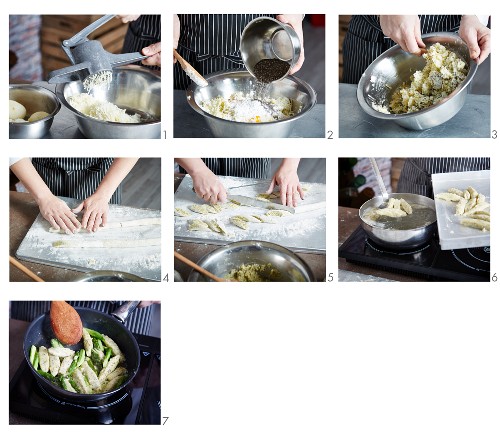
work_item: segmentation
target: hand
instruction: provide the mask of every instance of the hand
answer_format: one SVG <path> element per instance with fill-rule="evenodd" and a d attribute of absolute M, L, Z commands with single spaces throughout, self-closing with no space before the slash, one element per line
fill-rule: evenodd
<path fill-rule="evenodd" d="M 206 202 L 213 204 L 217 203 L 219 201 L 223 203 L 227 200 L 227 193 L 224 187 L 216 175 L 206 167 L 190 174 L 193 180 L 193 186 L 196 194 Z"/>
<path fill-rule="evenodd" d="M 281 203 L 286 206 L 292 207 L 296 207 L 298 203 L 297 193 L 301 199 L 304 199 L 304 194 L 297 174 L 298 160 L 294 159 L 284 159 L 272 179 L 269 189 L 267 190 L 267 194 L 272 193 L 277 184 L 280 188 L 280 193 Z"/>
<path fill-rule="evenodd" d="M 142 49 L 143 55 L 147 55 L 149 57 L 143 60 L 142 59 L 142 64 L 152 66 L 161 66 L 161 42 L 158 42 Z"/>
<path fill-rule="evenodd" d="M 478 65 L 482 63 L 490 54 L 491 34 L 490 29 L 482 24 L 476 16 L 472 15 L 464 15 L 460 21 L 459 35 L 465 42 L 469 48 L 470 56 Z"/>
<path fill-rule="evenodd" d="M 106 226 L 109 210 L 109 198 L 103 197 L 96 192 L 85 200 L 72 211 L 76 214 L 83 210 L 84 212 L 82 219 L 82 227 L 86 229 L 90 232 L 96 232 L 100 226 Z"/>
<path fill-rule="evenodd" d="M 398 44 L 399 44 L 404 51 L 410 53 L 420 56 L 424 53 L 425 43 L 422 41 L 420 27 L 420 18 L 416 15 L 380 15 L 380 24 L 384 35 L 390 38 Z"/>
<path fill-rule="evenodd" d="M 179 18 L 177 14 L 173 14 L 173 49 L 177 49 L 178 47 L 178 43 L 180 36 L 180 22 Z M 174 55 L 173 60 L 174 65 L 177 61 Z"/>
<path fill-rule="evenodd" d="M 148 307 L 154 304 L 161 304 L 161 301 L 141 301 L 138 305 L 137 307 L 139 308 L 143 308 Z"/>
<path fill-rule="evenodd" d="M 303 33 L 302 26 L 303 14 L 281 14 L 276 16 L 277 20 L 283 23 L 288 24 L 294 29 L 298 36 L 300 40 L 301 44 L 301 52 L 299 58 L 297 62 L 290 71 L 290 75 L 296 72 L 302 67 L 305 59 L 305 54 L 303 42 Z"/>
<path fill-rule="evenodd" d="M 52 227 L 58 230 L 63 229 L 68 234 L 77 232 L 82 227 L 76 216 L 70 209 L 66 203 L 52 194 L 51 194 L 46 197 L 37 200 L 41 214 L 50 223 Z"/>
<path fill-rule="evenodd" d="M 141 15 L 118 15 L 118 18 L 123 22 L 121 23 L 126 23 L 137 20 L 140 16 Z"/>

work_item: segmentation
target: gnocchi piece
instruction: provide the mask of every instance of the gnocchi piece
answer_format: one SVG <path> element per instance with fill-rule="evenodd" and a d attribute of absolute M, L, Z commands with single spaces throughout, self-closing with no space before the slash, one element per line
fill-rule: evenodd
<path fill-rule="evenodd" d="M 461 198 L 461 200 L 459 200 L 456 206 L 456 215 L 463 215 L 465 211 L 465 206 L 466 208 L 467 201 L 465 198 Z"/>
<path fill-rule="evenodd" d="M 113 356 L 109 361 L 106 367 L 101 370 L 98 377 L 100 383 L 104 383 L 103 382 L 109 374 L 115 370 L 118 365 L 120 361 L 120 357 L 119 355 L 117 356 Z"/>
<path fill-rule="evenodd" d="M 55 377 L 59 373 L 61 362 L 59 357 L 51 354 L 49 356 L 49 366 L 50 374 L 51 374 Z"/>
<path fill-rule="evenodd" d="M 246 230 L 248 230 L 248 223 L 243 216 L 234 216 L 230 218 L 230 222 L 234 225 L 241 229 Z"/>
<path fill-rule="evenodd" d="M 476 198 L 478 196 L 478 192 L 472 187 L 470 185 L 467 189 L 468 192 L 470 193 L 471 199 L 474 198 Z"/>
<path fill-rule="evenodd" d="M 465 217 L 482 220 L 490 222 L 490 215 L 475 213 L 474 214 L 468 215 Z"/>
<path fill-rule="evenodd" d="M 290 212 L 285 210 L 271 209 L 265 213 L 266 216 L 283 217 L 287 216 L 292 215 Z"/>
<path fill-rule="evenodd" d="M 87 361 L 82 364 L 82 370 L 89 383 L 92 388 L 92 389 L 97 390 L 100 388 L 100 383 L 98 377 L 94 371 L 89 365 Z"/>
<path fill-rule="evenodd" d="M 46 373 L 49 371 L 50 362 L 49 359 L 49 354 L 47 348 L 44 346 L 40 346 L 39 349 L 39 365 L 41 370 Z"/>
<path fill-rule="evenodd" d="M 28 122 L 35 122 L 45 118 L 50 115 L 49 114 L 49 113 L 43 111 L 39 111 L 34 113 L 29 117 Z"/>
<path fill-rule="evenodd" d="M 18 102 L 13 100 L 9 100 L 9 119 L 11 120 L 24 119 L 26 115 L 26 108 L 22 104 Z"/>
<path fill-rule="evenodd" d="M 449 188 L 448 191 L 448 193 L 452 193 L 457 195 L 461 197 L 464 197 L 464 192 L 456 188 Z"/>
<path fill-rule="evenodd" d="M 477 205 L 477 197 L 471 197 L 467 202 L 464 208 L 464 212 L 468 212 L 469 211 Z"/>
<path fill-rule="evenodd" d="M 60 364 L 59 373 L 61 375 L 65 375 L 70 367 L 73 360 L 73 357 L 69 356 L 68 357 L 64 357 Z"/>
<path fill-rule="evenodd" d="M 486 202 L 484 202 L 480 204 L 476 204 L 472 209 L 467 212 L 467 215 L 473 214 L 480 211 L 484 211 L 485 209 L 489 208 L 490 204 Z"/>
<path fill-rule="evenodd" d="M 103 335 L 104 341 L 103 340 L 104 345 L 112 349 L 113 355 L 117 356 L 121 355 L 121 351 L 118 346 L 109 336 L 105 335 Z"/>
<path fill-rule="evenodd" d="M 73 371 L 72 376 L 73 379 L 80 392 L 81 393 L 86 394 L 90 394 L 92 390 L 86 381 L 81 370 L 77 368 Z"/>
<path fill-rule="evenodd" d="M 93 346 L 92 338 L 88 332 L 84 327 L 83 330 L 82 335 L 84 348 L 87 356 L 90 357 Z"/>
<path fill-rule="evenodd" d="M 467 200 L 469 200 L 471 196 L 470 195 L 469 191 L 465 190 L 464 192 L 464 196 L 463 197 Z"/>
<path fill-rule="evenodd" d="M 490 223 L 491 222 L 478 219 L 470 218 L 465 218 L 460 220 L 460 223 L 464 226 L 482 230 L 483 231 L 489 231 L 490 229 Z"/>
<path fill-rule="evenodd" d="M 389 198 L 386 208 L 393 209 L 394 207 L 395 199 L 393 198 Z"/>
<path fill-rule="evenodd" d="M 216 214 L 217 212 L 213 207 L 213 206 L 205 204 L 194 204 L 187 207 L 192 211 L 201 214 Z"/>
<path fill-rule="evenodd" d="M 457 202 L 463 197 L 458 196 L 457 194 L 449 193 L 440 193 L 436 195 L 435 194 L 435 198 L 447 201 Z"/>
<path fill-rule="evenodd" d="M 404 211 L 409 215 L 413 214 L 413 210 L 411 206 L 407 201 L 402 198 L 400 200 L 400 208 Z"/>
<path fill-rule="evenodd" d="M 223 204 L 217 203 L 215 204 L 211 204 L 210 206 L 214 209 L 215 213 L 220 213 L 224 208 Z"/>
<path fill-rule="evenodd" d="M 207 223 L 201 220 L 197 219 L 193 220 L 188 221 L 188 230 L 191 231 L 206 231 L 210 230 L 210 229 Z"/>
<path fill-rule="evenodd" d="M 211 220 L 207 222 L 208 227 L 214 232 L 224 235 L 230 235 L 228 231 L 225 228 L 219 221 L 215 220 Z"/>
<path fill-rule="evenodd" d="M 75 353 L 75 351 L 68 348 L 62 347 L 51 347 L 48 349 L 48 353 L 55 356 L 62 357 L 73 356 Z"/>
<path fill-rule="evenodd" d="M 394 218 L 407 216 L 406 215 L 408 214 L 404 211 L 399 209 L 389 208 L 381 208 L 383 209 L 379 209 L 375 210 L 374 214 L 378 216 L 394 217 Z"/>
<path fill-rule="evenodd" d="M 174 216 L 183 217 L 187 217 L 192 215 L 187 211 L 182 208 L 175 208 L 174 211 Z"/>
<path fill-rule="evenodd" d="M 263 223 L 273 223 L 271 224 L 277 223 L 277 219 L 275 217 L 262 215 L 252 215 L 254 218 Z"/>

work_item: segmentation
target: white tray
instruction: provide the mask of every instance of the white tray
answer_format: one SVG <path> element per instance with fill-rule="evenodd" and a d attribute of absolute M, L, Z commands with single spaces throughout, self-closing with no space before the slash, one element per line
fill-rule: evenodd
<path fill-rule="evenodd" d="M 436 201 L 436 211 L 440 245 L 443 250 L 457 249 L 490 246 L 490 235 L 489 231 L 484 232 L 480 230 L 462 226 L 460 223 L 461 216 L 455 215 L 456 203 L 437 199 Z M 488 203 L 490 203 L 490 170 L 462 172 L 432 174 L 434 196 L 439 193 L 446 192 L 452 187 L 463 190 L 470 186 L 476 189 L 479 193 L 484 194 Z"/>

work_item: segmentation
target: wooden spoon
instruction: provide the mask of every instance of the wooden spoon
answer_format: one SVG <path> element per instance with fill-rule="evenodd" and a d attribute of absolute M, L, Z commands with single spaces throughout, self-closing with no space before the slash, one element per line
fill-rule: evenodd
<path fill-rule="evenodd" d="M 21 263 L 13 258 L 12 256 L 9 256 L 9 260 L 12 265 L 16 267 L 35 281 L 40 282 L 44 282 L 44 280 L 37 275 Z"/>
<path fill-rule="evenodd" d="M 234 280 L 230 280 L 219 277 L 215 275 L 203 268 L 184 256 L 180 254 L 176 251 L 174 249 L 174 257 L 183 262 L 197 271 L 203 275 L 217 282 L 229 282 Z"/>
<path fill-rule="evenodd" d="M 66 345 L 72 345 L 76 344 L 81 340 L 83 327 L 81 319 L 76 310 L 65 301 L 51 301 L 50 315 L 51 325 L 55 335 L 60 342 Z"/>
<path fill-rule="evenodd" d="M 178 61 L 181 67 L 191 80 L 201 87 L 204 87 L 208 85 L 208 81 L 190 64 L 174 49 L 174 56 Z"/>

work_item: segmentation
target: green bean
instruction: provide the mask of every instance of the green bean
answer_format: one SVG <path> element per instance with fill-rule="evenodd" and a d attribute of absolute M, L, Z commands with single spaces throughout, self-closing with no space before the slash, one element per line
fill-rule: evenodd
<path fill-rule="evenodd" d="M 91 358 L 87 357 L 86 360 L 90 368 L 97 374 L 98 372 L 96 367 L 92 361 Z"/>
<path fill-rule="evenodd" d="M 78 351 L 78 354 L 77 367 L 80 367 L 83 363 L 85 359 L 85 351 L 86 350 L 82 349 Z"/>
<path fill-rule="evenodd" d="M 86 329 L 90 336 L 91 336 L 102 341 L 104 338 L 102 334 L 94 330 L 86 328 Z"/>
<path fill-rule="evenodd" d="M 54 383 L 58 382 L 57 381 L 55 377 L 52 374 L 48 373 L 45 372 L 40 369 L 36 371 L 41 375 L 41 376 Z"/>
<path fill-rule="evenodd" d="M 94 348 L 100 351 L 102 351 L 104 350 L 104 346 L 101 340 L 96 338 L 92 338 L 93 342 Z"/>
<path fill-rule="evenodd" d="M 32 345 L 30 348 L 30 362 L 33 366 L 34 364 L 35 355 L 37 354 L 37 350 L 36 346 Z"/>
<path fill-rule="evenodd" d="M 112 353 L 112 349 L 110 348 L 106 348 L 105 351 L 105 356 L 103 362 L 103 368 L 105 368 L 106 367 L 108 363 Z"/>
<path fill-rule="evenodd" d="M 74 389 L 79 393 L 81 393 L 81 391 L 72 377 L 70 377 L 68 378 L 69 382 Z"/>
<path fill-rule="evenodd" d="M 36 352 L 34 357 L 33 366 L 34 369 L 37 370 L 39 365 L 39 356 L 38 352 Z"/>
<path fill-rule="evenodd" d="M 73 360 L 70 366 L 67 371 L 67 373 L 68 375 L 72 373 L 77 367 L 78 360 L 79 358 L 78 353 L 75 353 Z"/>
<path fill-rule="evenodd" d="M 64 348 L 63 344 L 55 338 L 52 338 L 51 341 L 51 346 L 55 348 L 59 347 L 63 347 Z"/>

